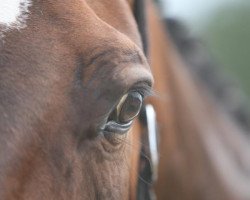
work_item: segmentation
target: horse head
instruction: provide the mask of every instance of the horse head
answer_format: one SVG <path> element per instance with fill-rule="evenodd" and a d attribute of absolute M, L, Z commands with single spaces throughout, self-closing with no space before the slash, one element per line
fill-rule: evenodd
<path fill-rule="evenodd" d="M 130 128 L 141 107 L 142 103 L 152 84 L 152 77 L 148 63 L 142 50 L 142 43 L 133 12 L 133 1 L 103 1 L 73 0 L 69 2 L 56 0 L 32 0 L 28 1 L 20 0 L 13 5 L 4 0 L 0 10 L 14 6 L 18 14 L 13 18 L 0 18 L 0 147 L 0 195 L 2 199 L 129 199 L 130 159 L 131 147 L 129 143 L 133 138 L 129 132 Z M 10 15 L 14 9 L 10 8 Z"/>

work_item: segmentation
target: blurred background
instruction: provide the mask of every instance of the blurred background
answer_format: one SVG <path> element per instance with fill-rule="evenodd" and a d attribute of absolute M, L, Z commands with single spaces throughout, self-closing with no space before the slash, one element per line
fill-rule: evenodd
<path fill-rule="evenodd" d="M 178 19 L 188 27 L 190 34 L 201 39 L 207 51 L 211 56 L 219 68 L 231 77 L 234 81 L 246 94 L 248 101 L 250 97 L 250 51 L 250 0 L 158 0 L 163 16 Z"/>

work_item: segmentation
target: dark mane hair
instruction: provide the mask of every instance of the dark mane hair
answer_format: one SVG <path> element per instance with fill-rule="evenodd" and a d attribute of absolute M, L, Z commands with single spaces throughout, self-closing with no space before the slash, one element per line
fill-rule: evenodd
<path fill-rule="evenodd" d="M 147 29 L 146 14 L 145 1 L 141 0 L 138 0 L 134 2 L 134 10 L 133 10 L 136 22 L 137 22 L 138 29 L 140 33 L 143 46 L 143 50 L 146 56 L 148 53 L 148 42 Z"/>
<path fill-rule="evenodd" d="M 172 18 L 164 19 L 167 29 L 167 31 L 185 63 L 192 75 L 193 75 L 198 79 L 205 89 L 207 89 L 212 95 L 220 106 L 226 110 L 239 125 L 249 133 L 250 127 L 250 112 L 249 107 L 246 96 L 242 90 L 238 87 L 233 78 L 220 69 L 212 57 L 206 49 L 202 41 L 199 39 L 191 35 L 188 28 L 180 21 L 176 19 Z"/>

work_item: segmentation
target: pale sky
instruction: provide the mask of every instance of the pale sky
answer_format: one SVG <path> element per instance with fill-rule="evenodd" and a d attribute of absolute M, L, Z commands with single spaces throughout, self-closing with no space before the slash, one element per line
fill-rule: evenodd
<path fill-rule="evenodd" d="M 239 3 L 246 1 L 250 1 L 248 0 L 161 0 L 163 3 L 163 9 L 166 14 L 166 16 L 177 17 L 178 17 L 184 20 L 188 23 L 191 24 L 195 21 L 204 20 L 212 14 L 217 8 L 226 4 L 230 4 Z"/>

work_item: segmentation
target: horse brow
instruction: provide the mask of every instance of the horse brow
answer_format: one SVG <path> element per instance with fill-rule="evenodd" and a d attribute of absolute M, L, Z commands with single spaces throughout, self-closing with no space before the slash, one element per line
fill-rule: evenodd
<path fill-rule="evenodd" d="M 86 65 L 86 66 L 90 66 L 96 63 L 97 61 L 106 57 L 110 54 L 113 54 L 115 50 L 115 48 L 111 48 L 105 49 L 100 51 L 99 48 L 97 48 L 99 51 L 96 53 L 97 52 L 93 51 L 95 53 L 91 53 L 95 56 L 92 56 L 89 60 L 89 61 Z"/>
<path fill-rule="evenodd" d="M 95 64 L 98 64 L 99 62 L 103 64 L 103 63 L 107 64 L 110 63 L 111 65 L 112 61 L 121 55 L 118 55 L 119 52 L 122 56 L 122 57 L 119 61 L 119 63 L 127 63 L 131 62 L 136 63 L 141 63 L 143 62 L 142 59 L 137 51 L 131 50 L 124 50 L 118 49 L 115 47 L 111 47 L 113 48 L 106 48 L 100 51 L 99 47 L 98 49 L 98 53 L 94 52 L 92 57 L 90 58 L 88 63 L 86 63 L 86 67 L 91 66 Z"/>

